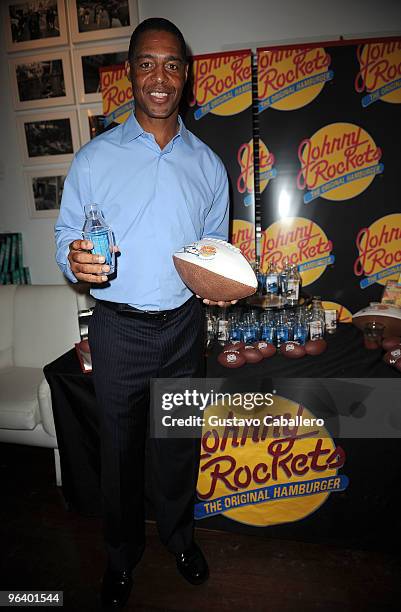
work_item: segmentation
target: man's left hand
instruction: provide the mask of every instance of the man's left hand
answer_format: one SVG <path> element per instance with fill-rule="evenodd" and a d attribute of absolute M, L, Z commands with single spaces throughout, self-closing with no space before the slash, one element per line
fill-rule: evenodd
<path fill-rule="evenodd" d="M 203 299 L 203 303 L 209 306 L 216 306 L 216 305 L 222 308 L 231 306 L 232 305 L 236 304 L 239 300 L 225 301 L 214 301 L 206 299 Z M 199 294 L 196 297 L 200 298 Z"/>

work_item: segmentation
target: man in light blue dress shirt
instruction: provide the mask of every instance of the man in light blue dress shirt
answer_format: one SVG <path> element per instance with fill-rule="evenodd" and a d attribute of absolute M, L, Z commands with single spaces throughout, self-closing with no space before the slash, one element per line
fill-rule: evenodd
<path fill-rule="evenodd" d="M 172 260 L 173 253 L 185 245 L 205 237 L 228 239 L 228 182 L 224 165 L 211 149 L 186 129 L 177 111 L 188 72 L 185 43 L 180 31 L 170 22 L 163 19 L 150 19 L 140 24 L 131 37 L 127 66 L 135 100 L 135 111 L 126 122 L 94 139 L 77 153 L 65 182 L 60 214 L 56 224 L 57 262 L 69 280 L 92 283 L 92 294 L 98 301 L 90 323 L 89 336 L 93 365 L 93 376 L 99 410 L 102 460 L 102 483 L 104 530 L 108 562 L 102 588 L 102 605 L 121 608 L 128 598 L 132 584 L 131 573 L 144 549 L 144 458 L 149 382 L 152 377 L 179 377 L 195 375 L 200 361 L 203 337 L 201 304 L 178 276 Z M 205 558 L 193 539 L 193 507 L 199 460 L 199 441 L 183 440 L 151 440 L 153 496 L 161 539 L 175 556 L 178 570 L 191 584 L 200 584 L 208 578 L 208 567 Z M 109 269 L 102 258 L 91 253 L 92 244 L 81 239 L 84 220 L 84 205 L 97 203 L 114 232 L 119 249 L 116 274 L 107 277 Z"/>

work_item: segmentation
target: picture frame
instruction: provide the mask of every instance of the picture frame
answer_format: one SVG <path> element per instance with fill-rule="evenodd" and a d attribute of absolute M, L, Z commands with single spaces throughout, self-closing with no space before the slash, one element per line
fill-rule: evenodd
<path fill-rule="evenodd" d="M 60 111 L 53 112 L 17 115 L 17 127 L 24 165 L 35 165 L 40 164 L 45 165 L 59 163 L 68 163 L 72 161 L 74 153 L 79 150 L 80 144 L 77 116 L 75 111 Z"/>
<path fill-rule="evenodd" d="M 85 41 L 91 41 L 125 37 L 129 37 L 134 29 L 139 24 L 138 13 L 138 5 L 137 0 L 114 0 L 108 3 L 101 3 L 97 0 L 69 0 L 68 5 L 70 29 L 73 42 L 77 43 Z"/>
<path fill-rule="evenodd" d="M 37 49 L 41 48 L 64 45 L 68 43 L 68 36 L 64 0 L 3 0 L 3 19 L 5 30 L 6 49 L 11 52 Z"/>
<path fill-rule="evenodd" d="M 24 171 L 27 194 L 28 213 L 31 218 L 56 218 L 59 213 L 62 192 L 64 185 L 64 181 L 68 172 L 68 165 L 60 166 L 56 165 L 51 167 L 45 168 L 29 169 Z"/>
<path fill-rule="evenodd" d="M 102 98 L 100 88 L 100 83 L 99 68 L 103 66 L 109 66 L 124 63 L 127 58 L 128 50 L 128 42 L 116 44 L 82 48 L 74 50 L 74 65 L 76 81 L 76 95 L 78 104 L 95 103 L 102 102 Z"/>
<path fill-rule="evenodd" d="M 63 105 L 69 105 L 74 103 L 74 93 L 70 58 L 69 51 L 54 51 L 50 53 L 21 56 L 15 57 L 9 60 L 10 77 L 13 102 L 15 110 L 25 110 L 37 108 L 44 108 Z"/>
<path fill-rule="evenodd" d="M 105 128 L 102 124 L 104 117 L 102 103 L 89 106 L 80 106 L 79 118 L 81 141 L 81 145 L 83 145 L 102 133 L 115 126 L 115 124 L 111 124 Z"/>

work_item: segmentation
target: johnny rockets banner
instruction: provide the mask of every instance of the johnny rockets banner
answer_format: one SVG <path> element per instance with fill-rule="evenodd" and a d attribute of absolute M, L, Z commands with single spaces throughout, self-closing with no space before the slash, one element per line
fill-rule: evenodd
<path fill-rule="evenodd" d="M 258 103 L 261 150 L 261 179 L 267 150 L 269 155 L 268 169 L 274 168 L 274 173 L 266 183 L 261 182 L 262 224 L 262 261 L 265 269 L 271 260 L 280 265 L 285 255 L 298 266 L 307 291 L 332 301 L 345 312 L 356 310 L 380 298 L 385 281 L 399 278 L 401 270 L 400 148 L 401 134 L 401 39 L 393 40 L 375 40 L 263 49 L 258 49 Z"/>
<path fill-rule="evenodd" d="M 185 118 L 186 126 L 202 140 L 206 142 L 221 158 L 229 175 L 231 208 L 230 213 L 230 241 L 240 248 L 250 261 L 254 261 L 255 256 L 253 146 L 252 133 L 252 55 L 250 50 L 194 56 L 192 67 L 192 89 Z"/>
<path fill-rule="evenodd" d="M 230 213 L 231 224 L 229 240 L 239 246 L 250 261 L 254 260 L 255 254 L 254 235 L 254 189 L 252 123 L 252 56 L 250 51 L 233 52 L 195 56 L 193 60 L 187 104 L 183 106 L 181 113 L 188 129 L 209 145 L 221 157 L 229 175 L 231 208 Z M 134 106 L 131 85 L 126 75 L 124 65 L 101 68 L 101 87 L 105 120 L 106 125 L 125 121 Z"/>

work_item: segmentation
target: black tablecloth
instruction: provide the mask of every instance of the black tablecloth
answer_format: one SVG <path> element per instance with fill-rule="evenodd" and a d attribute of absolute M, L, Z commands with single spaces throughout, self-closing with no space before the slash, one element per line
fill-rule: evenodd
<path fill-rule="evenodd" d="M 60 454 L 63 494 L 68 505 L 85 514 L 100 514 L 101 501 L 100 496 L 100 449 L 95 394 L 91 374 L 82 373 L 75 349 L 72 349 L 44 368 L 44 374 L 50 386 L 52 398 L 52 406 Z"/>
<path fill-rule="evenodd" d="M 348 456 L 344 472 L 350 480 L 350 485 L 345 491 L 331 495 L 323 506 L 315 513 L 300 521 L 264 528 L 243 525 L 220 515 L 202 520 L 199 524 L 205 527 L 260 534 L 273 537 L 341 543 L 348 546 L 391 548 L 394 537 L 401 532 L 400 494 L 401 468 L 401 441 L 397 439 L 341 439 L 340 443 Z M 53 409 L 60 453 L 64 495 L 67 502 L 73 509 L 86 514 L 99 514 L 101 507 L 99 484 L 100 463 L 98 430 L 95 398 L 91 374 L 82 374 L 74 348 L 44 368 L 44 372 L 51 388 Z M 205 362 L 208 378 L 226 378 L 241 381 L 271 378 L 314 378 L 317 383 L 319 378 L 393 378 L 392 384 L 400 384 L 401 398 L 401 377 L 399 372 L 382 362 L 382 351 L 368 351 L 363 348 L 362 334 L 351 325 L 341 325 L 336 334 L 328 338 L 328 349 L 322 356 L 306 357 L 298 361 L 290 360 L 278 355 L 259 363 L 232 370 L 224 368 L 217 363 L 217 356 L 222 347 L 215 346 Z"/>

